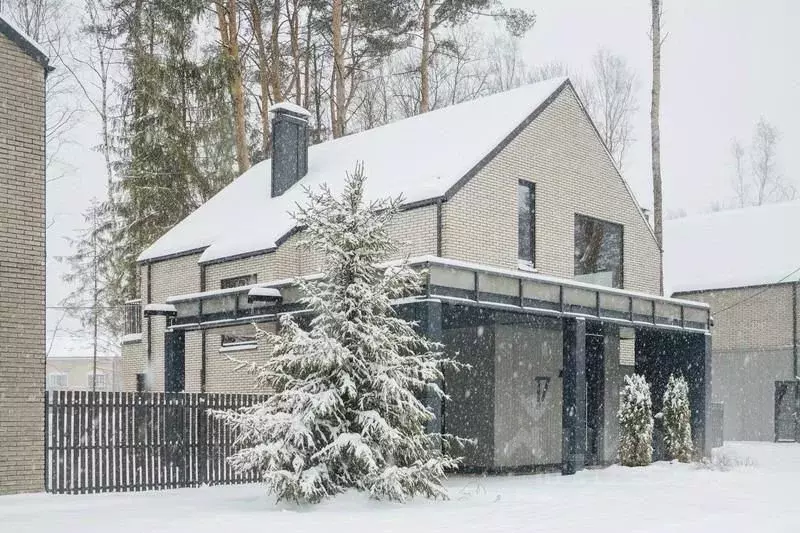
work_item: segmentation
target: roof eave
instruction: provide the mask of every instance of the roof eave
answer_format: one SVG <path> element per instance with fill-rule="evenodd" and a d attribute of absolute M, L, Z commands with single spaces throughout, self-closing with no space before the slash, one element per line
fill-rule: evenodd
<path fill-rule="evenodd" d="M 29 37 L 19 32 L 16 28 L 1 17 L 0 18 L 0 34 L 4 35 L 10 40 L 17 45 L 28 55 L 38 62 L 44 69 L 46 74 L 56 69 L 50 64 L 48 56 L 41 51 L 38 46 L 33 43 Z"/>
<path fill-rule="evenodd" d="M 563 92 L 564 88 L 571 85 L 568 77 L 532 112 L 509 134 L 461 178 L 447 190 L 443 198 L 444 201 L 450 200 L 455 194 L 503 150 L 529 125 Z M 439 199 L 434 198 L 431 203 L 435 203 Z"/>

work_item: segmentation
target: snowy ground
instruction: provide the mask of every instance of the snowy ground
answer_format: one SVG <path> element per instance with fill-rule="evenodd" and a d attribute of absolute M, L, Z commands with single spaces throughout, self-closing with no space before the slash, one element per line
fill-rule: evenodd
<path fill-rule="evenodd" d="M 730 443 L 716 453 L 728 464 L 737 463 L 729 471 L 713 470 L 690 465 L 660 463 L 647 468 L 631 469 L 619 467 L 583 472 L 575 476 L 546 475 L 478 478 L 458 477 L 450 480 L 451 502 L 416 501 L 406 505 L 370 502 L 360 495 L 349 494 L 312 509 L 273 505 L 259 486 L 218 487 L 129 494 L 62 496 L 40 494 L 0 497 L 0 531 L 12 533 L 112 533 L 167 533 L 321 532 L 330 533 L 455 531 L 459 532 L 522 531 L 583 531 L 604 532 L 655 531 L 752 532 L 800 531 L 800 508 L 797 504 L 796 488 L 800 479 L 800 444 Z"/>

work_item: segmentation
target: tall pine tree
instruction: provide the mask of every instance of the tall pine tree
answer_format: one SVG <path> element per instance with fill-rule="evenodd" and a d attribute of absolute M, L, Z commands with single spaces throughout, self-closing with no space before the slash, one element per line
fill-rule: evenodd
<path fill-rule="evenodd" d="M 117 176 L 113 201 L 115 213 L 119 219 L 116 241 L 119 248 L 116 267 L 124 280 L 119 289 L 129 298 L 137 293 L 135 258 L 147 246 L 188 215 L 233 179 L 236 160 L 231 102 L 227 90 L 226 63 L 215 45 L 200 52 L 195 33 L 209 5 L 199 0 L 161 0 L 146 2 L 139 0 L 121 0 L 125 14 L 122 23 L 122 33 L 126 36 L 124 57 L 128 80 L 122 89 L 121 117 L 115 128 L 115 146 L 119 160 L 115 168 Z"/>
<path fill-rule="evenodd" d="M 215 413 L 236 432 L 239 451 L 228 460 L 239 472 L 256 472 L 279 501 L 316 502 L 351 488 L 366 492 L 373 498 L 402 501 L 420 494 L 434 499 L 447 497 L 442 483 L 446 470 L 457 466 L 458 461 L 447 452 L 459 440 L 451 436 L 426 433 L 426 424 L 434 418 L 419 399 L 426 395 L 445 396 L 437 384 L 442 378 L 441 366 L 456 364 L 440 357 L 439 346 L 420 335 L 412 324 L 395 314 L 390 301 L 420 290 L 421 275 L 402 263 L 387 270 L 376 265 L 396 251 L 386 229 L 398 207 L 398 200 L 364 203 L 365 174 L 360 166 L 348 179 L 340 199 L 324 186 L 320 192 L 309 192 L 309 206 L 298 209 L 297 222 L 304 229 L 304 245 L 324 252 L 323 278 L 316 280 L 297 280 L 313 317 L 305 330 L 289 315 L 282 315 L 278 334 L 262 333 L 275 348 L 265 364 L 250 366 L 261 386 L 275 392 L 264 403 L 234 411 Z"/>
<path fill-rule="evenodd" d="M 63 275 L 63 280 L 74 289 L 60 304 L 68 315 L 77 318 L 83 328 L 90 332 L 94 355 L 118 352 L 123 323 L 123 302 L 117 299 L 116 289 L 117 283 L 113 254 L 114 220 L 108 203 L 101 203 L 94 199 L 84 215 L 85 226 L 70 242 L 73 252 L 70 256 L 57 258 L 69 267 L 69 271 Z"/>

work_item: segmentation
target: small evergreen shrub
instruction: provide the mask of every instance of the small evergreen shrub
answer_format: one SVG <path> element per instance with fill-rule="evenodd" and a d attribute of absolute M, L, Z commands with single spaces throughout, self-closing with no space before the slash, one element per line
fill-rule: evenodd
<path fill-rule="evenodd" d="M 688 386 L 686 380 L 681 376 L 677 377 L 671 375 L 663 399 L 663 416 L 665 448 L 668 458 L 675 459 L 681 462 L 688 463 L 691 459 L 693 449 L 691 429 L 691 414 L 688 393 Z"/>
<path fill-rule="evenodd" d="M 637 374 L 630 376 L 625 376 L 625 385 L 621 393 L 621 403 L 618 415 L 620 426 L 620 439 L 619 456 L 622 466 L 648 466 L 652 461 L 653 445 L 653 426 L 652 403 L 650 389 L 644 377 Z"/>

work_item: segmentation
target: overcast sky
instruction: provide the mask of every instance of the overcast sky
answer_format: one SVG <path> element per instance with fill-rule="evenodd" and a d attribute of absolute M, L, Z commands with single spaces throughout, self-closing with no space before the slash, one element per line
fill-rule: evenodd
<path fill-rule="evenodd" d="M 685 209 L 690 213 L 707 209 L 712 202 L 726 199 L 730 194 L 731 159 L 730 144 L 735 136 L 749 143 L 755 123 L 762 116 L 775 125 L 782 135 L 779 147 L 779 166 L 785 177 L 796 178 L 800 172 L 800 151 L 791 149 L 800 145 L 800 113 L 797 101 L 800 84 L 800 62 L 796 59 L 800 46 L 800 2 L 793 0 L 665 0 L 664 25 L 668 35 L 662 51 L 662 101 L 661 108 L 662 164 L 665 210 Z M 627 161 L 624 173 L 643 205 L 652 206 L 650 175 L 649 120 L 651 72 L 651 51 L 648 33 L 650 22 L 650 2 L 646 0 L 508 0 L 507 5 L 535 9 L 538 23 L 524 42 L 525 59 L 530 64 L 559 61 L 578 71 L 588 71 L 592 54 L 602 46 L 625 58 L 639 76 L 639 104 L 634 133 L 636 143 Z"/>
<path fill-rule="evenodd" d="M 662 135 L 662 161 L 665 211 L 684 209 L 690 213 L 706 210 L 713 201 L 725 201 L 730 195 L 731 158 L 729 145 L 735 136 L 749 143 L 755 123 L 762 115 L 780 130 L 779 168 L 787 178 L 796 179 L 800 171 L 800 132 L 800 114 L 796 100 L 800 92 L 800 30 L 800 2 L 790 0 L 665 0 L 664 26 L 668 34 L 663 50 Z M 627 159 L 624 173 L 642 205 L 651 206 L 649 119 L 651 67 L 649 37 L 650 9 L 648 0 L 507 0 L 506 5 L 536 10 L 537 24 L 523 42 L 524 59 L 530 66 L 559 60 L 575 72 L 588 71 L 592 55 L 602 46 L 625 58 L 637 74 L 640 81 L 634 135 L 637 140 Z M 100 156 L 91 149 L 97 142 L 97 124 L 88 116 L 71 132 L 71 142 L 61 153 L 64 177 L 48 185 L 48 217 L 55 222 L 48 231 L 48 305 L 56 305 L 67 293 L 59 279 L 64 267 L 51 259 L 70 252 L 65 238 L 82 224 L 81 214 L 93 196 L 104 197 L 105 178 Z M 50 331 L 58 312 L 48 313 Z"/>

